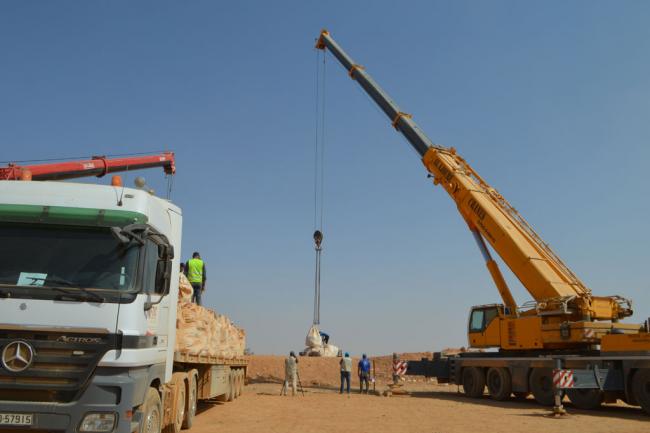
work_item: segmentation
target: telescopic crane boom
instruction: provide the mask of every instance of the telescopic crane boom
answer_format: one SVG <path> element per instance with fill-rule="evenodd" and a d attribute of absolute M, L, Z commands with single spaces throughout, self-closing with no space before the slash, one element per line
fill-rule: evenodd
<path fill-rule="evenodd" d="M 405 113 L 372 78 L 363 67 L 354 62 L 334 40 L 327 31 L 323 29 L 316 43 L 316 49 L 329 50 L 348 72 L 351 78 L 356 81 L 387 116 L 394 128 L 402 134 L 422 158 L 423 163 L 436 185 L 441 185 L 456 204 L 459 212 L 467 224 L 486 262 L 487 267 L 505 304 L 497 309 L 510 335 L 514 335 L 518 326 L 525 326 L 520 331 L 526 332 L 531 327 L 539 338 L 527 344 L 510 344 L 511 348 L 538 347 L 570 342 L 560 335 L 570 326 L 566 323 L 579 322 L 578 326 L 583 330 L 596 320 L 615 322 L 632 314 L 631 302 L 618 296 L 598 297 L 592 295 L 590 290 L 551 249 L 516 210 L 497 191 L 484 181 L 468 163 L 453 149 L 434 144 L 417 125 L 410 114 Z M 536 304 L 526 311 L 520 311 L 496 263 L 490 253 L 487 244 L 499 255 L 534 299 Z M 505 346 L 497 339 L 495 344 L 481 344 L 481 340 L 474 341 L 476 346 Z M 637 330 L 639 326 L 633 325 L 631 329 Z M 538 333 L 536 327 L 545 328 Z M 598 336 L 599 326 L 594 325 Z M 515 343 L 515 339 L 510 338 L 510 343 Z"/>
<path fill-rule="evenodd" d="M 175 157 L 173 152 L 164 152 L 159 154 L 118 158 L 109 158 L 102 156 L 95 156 L 88 160 L 73 161 L 21 166 L 12 164 L 0 169 L 0 180 L 61 180 L 93 176 L 101 177 L 109 173 L 128 171 L 149 168 L 162 167 L 166 174 L 175 174 Z"/>

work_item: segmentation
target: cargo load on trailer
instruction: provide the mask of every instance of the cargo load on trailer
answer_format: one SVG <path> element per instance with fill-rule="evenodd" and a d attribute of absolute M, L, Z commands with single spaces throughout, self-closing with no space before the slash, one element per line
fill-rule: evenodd
<path fill-rule="evenodd" d="M 176 339 L 175 351 L 192 355 L 204 355 L 228 358 L 243 357 L 246 345 L 245 331 L 234 324 L 227 316 L 219 314 L 209 309 L 191 302 L 191 294 L 189 301 L 186 294 L 193 289 L 184 274 L 180 274 L 179 288 L 179 297 L 177 306 Z"/>

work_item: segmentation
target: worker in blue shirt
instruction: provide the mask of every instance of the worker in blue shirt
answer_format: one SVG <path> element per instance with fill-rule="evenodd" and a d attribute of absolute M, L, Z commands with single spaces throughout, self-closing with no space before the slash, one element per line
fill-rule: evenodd
<path fill-rule="evenodd" d="M 360 393 L 364 393 L 363 387 L 365 382 L 365 393 L 368 394 L 369 390 L 369 385 L 371 364 L 365 353 L 363 354 L 361 359 L 358 364 L 358 372 L 360 384 Z"/>

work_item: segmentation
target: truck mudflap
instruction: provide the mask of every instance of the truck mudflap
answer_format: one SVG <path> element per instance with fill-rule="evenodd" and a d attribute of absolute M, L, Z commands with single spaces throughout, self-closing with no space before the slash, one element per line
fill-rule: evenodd
<path fill-rule="evenodd" d="M 146 368 L 141 374 L 125 369 L 119 372 L 102 370 L 91 377 L 90 382 L 77 400 L 67 403 L 12 401 L 0 401 L 0 413 L 32 415 L 30 425 L 21 426 L 27 432 L 32 430 L 73 433 L 78 432 L 82 423 L 87 416 L 93 414 L 101 414 L 98 418 L 113 419 L 113 429 L 108 431 L 120 433 L 131 433 L 137 430 L 141 421 L 139 412 L 132 409 L 142 403 L 139 389 L 145 389 L 149 375 Z M 0 425 L 0 433 L 4 430 L 15 430 L 17 426 L 13 425 Z"/>

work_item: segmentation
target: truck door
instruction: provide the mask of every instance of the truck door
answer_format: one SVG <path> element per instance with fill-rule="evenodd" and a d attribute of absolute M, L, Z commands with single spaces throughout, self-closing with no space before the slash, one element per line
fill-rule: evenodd
<path fill-rule="evenodd" d="M 489 347 L 500 347 L 500 319 L 502 315 L 503 306 L 497 305 L 485 306 L 475 307 L 471 310 L 468 329 L 468 340 L 470 347 L 478 347 L 482 348 Z"/>

